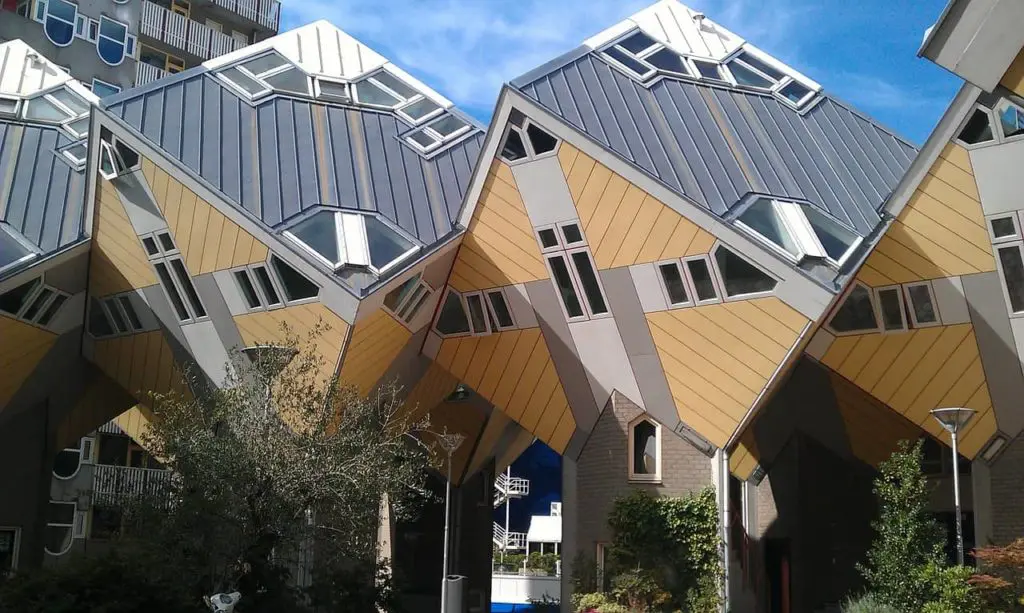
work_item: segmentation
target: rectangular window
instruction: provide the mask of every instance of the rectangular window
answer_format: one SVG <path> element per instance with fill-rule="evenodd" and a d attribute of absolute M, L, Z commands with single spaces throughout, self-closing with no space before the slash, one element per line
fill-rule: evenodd
<path fill-rule="evenodd" d="M 1016 313 L 1024 312 L 1024 260 L 1022 260 L 1020 245 L 1012 245 L 998 248 L 998 259 L 1010 305 L 1011 312 Z"/>
<path fill-rule="evenodd" d="M 1001 216 L 989 218 L 988 223 L 991 236 L 993 243 L 997 243 L 1010 241 L 1021 238 L 1016 214 L 1010 214 Z"/>
<path fill-rule="evenodd" d="M 185 321 L 189 319 L 190 315 L 181 297 L 166 265 L 162 262 L 158 262 L 154 264 L 161 284 L 168 296 L 180 321 Z"/>
<path fill-rule="evenodd" d="M 906 329 L 906 323 L 904 317 L 904 306 L 900 289 L 897 285 L 893 287 L 876 289 L 877 300 L 882 321 L 884 331 L 898 331 Z"/>
<path fill-rule="evenodd" d="M 255 274 L 257 282 L 269 306 L 281 305 L 281 301 L 268 272 L 265 266 L 257 266 L 252 268 Z"/>
<path fill-rule="evenodd" d="M 553 228 L 547 228 L 537 231 L 542 249 L 543 250 L 555 249 L 560 247 L 560 243 L 557 234 Z"/>
<path fill-rule="evenodd" d="M 0 582 L 12 573 L 17 570 L 20 547 L 20 538 L 21 532 L 20 528 L 8 527 L 0 527 Z"/>
<path fill-rule="evenodd" d="M 562 232 L 566 245 L 573 245 L 577 243 L 583 243 L 584 239 L 579 227 L 578 224 L 573 223 L 562 226 Z"/>
<path fill-rule="evenodd" d="M 257 309 L 263 306 L 262 302 L 249 275 L 248 270 L 240 270 L 234 272 L 235 279 L 244 298 L 247 304 L 250 309 Z"/>
<path fill-rule="evenodd" d="M 112 321 L 117 332 L 122 334 L 128 331 L 127 324 L 118 307 L 115 300 L 112 298 L 108 298 L 104 302 L 111 321 Z"/>
<path fill-rule="evenodd" d="M 570 273 L 564 256 L 559 255 L 547 258 L 551 269 L 552 276 L 566 312 L 569 318 L 583 317 L 584 313 L 572 277 Z"/>
<path fill-rule="evenodd" d="M 407 323 L 411 323 L 412 321 L 420 311 L 423 305 L 432 293 L 432 291 L 425 283 L 420 283 L 411 296 L 402 307 L 398 313 L 399 317 Z"/>
<path fill-rule="evenodd" d="M 597 274 L 589 255 L 589 251 L 583 250 L 574 252 L 570 254 L 588 304 L 591 315 L 607 314 L 608 310 Z"/>
<path fill-rule="evenodd" d="M 930 282 L 904 285 L 905 295 L 912 323 L 916 327 L 924 327 L 941 324 L 936 306 L 933 289 Z"/>
<path fill-rule="evenodd" d="M 515 323 L 508 305 L 504 292 L 501 290 L 493 290 L 487 292 L 488 299 L 491 309 L 493 317 L 499 330 L 515 327 Z"/>
<path fill-rule="evenodd" d="M 690 301 L 685 282 L 681 273 L 678 262 L 670 262 L 657 265 L 661 276 L 666 295 L 670 304 L 676 306 L 688 304 Z"/>
<path fill-rule="evenodd" d="M 196 317 L 199 318 L 206 316 L 206 312 L 189 274 L 185 268 L 181 258 L 171 260 L 170 262 L 179 282 L 185 293 Z"/>
<path fill-rule="evenodd" d="M 118 296 L 118 301 L 123 310 L 128 323 L 133 330 L 137 331 L 142 330 L 143 326 L 134 307 L 131 302 L 130 298 L 127 296 Z"/>
<path fill-rule="evenodd" d="M 710 270 L 707 260 L 703 257 L 686 260 L 686 265 L 693 284 L 694 291 L 698 303 L 710 302 L 718 300 L 718 294 Z"/>
<path fill-rule="evenodd" d="M 477 293 L 464 295 L 470 317 L 470 322 L 473 334 L 486 334 L 490 332 L 483 302 L 482 294 Z"/>

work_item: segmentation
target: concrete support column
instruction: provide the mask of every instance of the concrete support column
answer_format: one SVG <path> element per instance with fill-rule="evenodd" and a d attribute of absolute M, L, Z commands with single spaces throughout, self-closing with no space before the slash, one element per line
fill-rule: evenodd
<path fill-rule="evenodd" d="M 573 562 L 578 550 L 577 534 L 579 511 L 579 499 L 577 485 L 577 461 L 569 456 L 563 456 L 562 461 L 562 539 L 561 543 L 562 561 L 561 592 L 561 612 L 566 613 L 573 613 L 571 603 L 572 587 Z"/>
<path fill-rule="evenodd" d="M 972 461 L 971 476 L 975 542 L 976 546 L 983 546 L 993 541 L 993 527 L 991 483 L 991 474 L 990 467 L 980 458 Z"/>

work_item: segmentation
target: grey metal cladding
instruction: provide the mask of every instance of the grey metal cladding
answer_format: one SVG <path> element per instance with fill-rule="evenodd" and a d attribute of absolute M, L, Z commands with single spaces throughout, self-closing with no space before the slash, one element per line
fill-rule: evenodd
<path fill-rule="evenodd" d="M 611 67 L 594 53 L 554 65 L 546 74 L 530 73 L 530 78 L 512 81 L 518 89 L 608 149 L 683 196 L 723 217 L 749 191 L 809 200 L 866 236 L 879 222 L 881 208 L 916 155 L 916 148 L 847 106 L 825 95 L 799 113 L 773 96 L 666 77 L 647 88 Z"/>
<path fill-rule="evenodd" d="M 160 88 L 144 87 L 136 96 L 119 96 L 107 108 L 225 197 L 229 202 L 274 227 L 318 204 L 349 207 L 377 212 L 429 246 L 453 230 L 484 137 L 480 129 L 436 155 L 426 159 L 399 140 L 411 128 L 394 114 L 328 105 L 281 96 L 271 98 L 252 107 L 206 72 L 195 72 Z M 444 220 L 432 214 L 432 197 L 444 215 Z"/>
<path fill-rule="evenodd" d="M 35 245 L 45 254 L 53 253 L 84 238 L 84 220 L 85 180 L 84 171 L 76 171 L 59 159 L 55 150 L 72 142 L 61 130 L 51 127 L 0 122 L 0 199 L 0 221 L 5 222 Z"/>

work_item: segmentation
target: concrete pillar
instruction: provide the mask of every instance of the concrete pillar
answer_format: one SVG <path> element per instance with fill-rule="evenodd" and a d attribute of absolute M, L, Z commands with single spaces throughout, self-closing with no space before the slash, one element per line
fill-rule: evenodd
<path fill-rule="evenodd" d="M 990 468 L 980 457 L 972 462 L 971 471 L 972 497 L 976 546 L 983 546 L 993 542 L 993 528 L 991 482 L 991 473 Z"/>
<path fill-rule="evenodd" d="M 577 535 L 579 511 L 579 500 L 577 486 L 577 461 L 569 456 L 562 456 L 562 537 L 561 548 L 562 556 L 561 597 L 561 612 L 566 613 L 572 613 L 571 597 L 573 590 L 572 582 L 573 562 L 578 550 Z"/>

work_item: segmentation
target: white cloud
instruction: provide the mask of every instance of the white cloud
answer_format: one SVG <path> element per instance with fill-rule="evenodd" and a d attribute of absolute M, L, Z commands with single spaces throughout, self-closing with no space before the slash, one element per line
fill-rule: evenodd
<path fill-rule="evenodd" d="M 284 28 L 291 28 L 323 17 L 406 69 L 461 106 L 482 115 L 489 114 L 502 84 L 578 46 L 582 41 L 650 4 L 654 0 L 400 0 L 387 2 L 380 0 L 306 0 L 282 3 Z M 709 18 L 785 61 L 795 62 L 800 56 L 796 31 L 800 21 L 807 18 L 807 8 L 797 8 L 788 0 L 694 0 L 687 3 L 691 8 L 705 12 Z"/>

